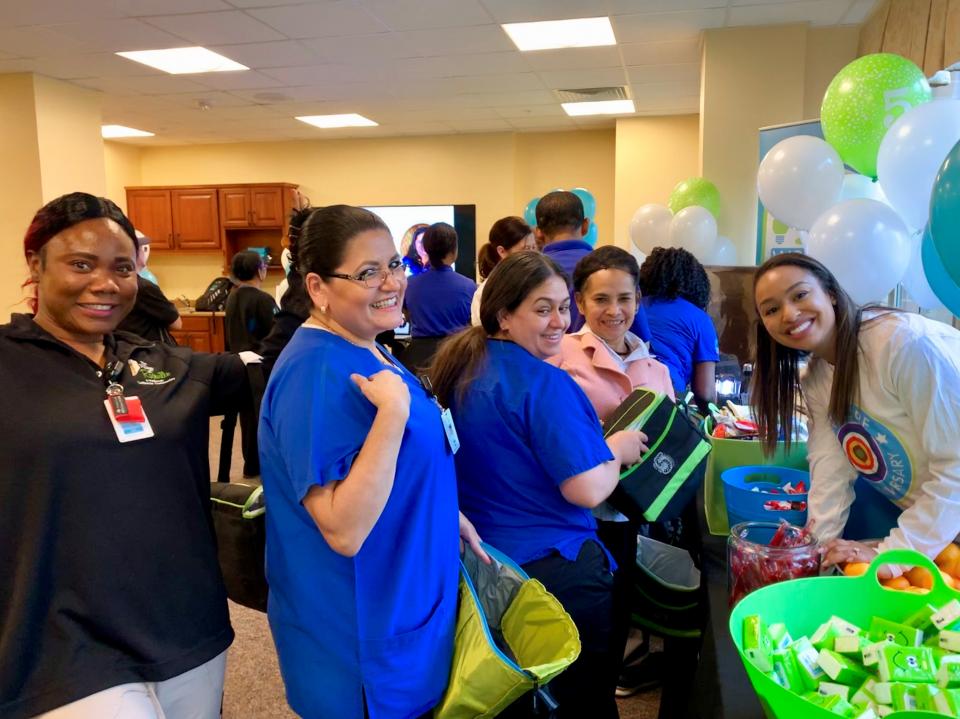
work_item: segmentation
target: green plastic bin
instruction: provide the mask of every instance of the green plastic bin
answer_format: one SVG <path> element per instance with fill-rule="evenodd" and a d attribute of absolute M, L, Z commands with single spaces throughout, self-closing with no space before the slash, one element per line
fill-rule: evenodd
<path fill-rule="evenodd" d="M 814 705 L 779 685 L 756 668 L 742 651 L 742 627 L 744 616 L 759 615 L 768 623 L 784 622 L 793 637 L 812 635 L 820 625 L 834 615 L 864 627 L 868 626 L 873 615 L 896 621 L 907 617 L 928 603 L 940 606 L 954 599 L 960 599 L 960 592 L 950 589 L 943 581 L 939 571 L 931 560 L 913 550 L 899 549 L 885 552 L 873 560 L 867 572 L 862 577 L 829 576 L 786 581 L 764 587 L 744 597 L 730 613 L 729 631 L 766 715 L 770 719 L 837 719 L 837 715 Z M 890 563 L 925 567 L 932 572 L 934 584 L 930 593 L 920 594 L 886 589 L 879 584 L 875 574 L 880 566 Z M 944 717 L 936 713 L 905 711 L 892 714 L 895 719 Z"/>
<path fill-rule="evenodd" d="M 712 535 L 725 536 L 730 534 L 721 476 L 722 471 L 732 468 L 752 465 L 777 466 L 803 470 L 808 470 L 806 442 L 795 442 L 791 444 L 790 451 L 786 452 L 784 442 L 779 442 L 775 453 L 769 457 L 765 457 L 759 440 L 729 439 L 721 439 L 710 436 L 713 429 L 713 421 L 711 417 L 704 419 L 703 428 L 712 447 L 708 457 L 704 485 L 704 506 L 708 529 Z"/>

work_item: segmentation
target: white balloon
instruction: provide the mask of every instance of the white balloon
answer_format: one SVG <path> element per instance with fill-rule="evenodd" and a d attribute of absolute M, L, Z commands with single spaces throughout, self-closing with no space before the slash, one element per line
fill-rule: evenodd
<path fill-rule="evenodd" d="M 639 266 L 642 266 L 647 257 L 647 254 L 637 248 L 635 245 L 632 244 L 628 247 L 631 254 L 636 260 Z"/>
<path fill-rule="evenodd" d="M 836 150 L 820 138 L 801 135 L 788 138 L 775 145 L 762 159 L 757 176 L 758 193 L 762 202 L 774 217 L 789 226 L 808 230 L 817 218 L 838 201 L 843 182 L 844 166 Z"/>
<path fill-rule="evenodd" d="M 841 286 L 860 304 L 884 299 L 902 278 L 910 259 L 910 244 L 909 231 L 900 217 L 892 208 L 875 200 L 853 199 L 838 204 L 821 215 L 810 229 L 807 250 L 809 254 L 822 262 L 837 278 Z"/>
<path fill-rule="evenodd" d="M 911 298 L 923 309 L 941 309 L 943 305 L 931 288 L 926 278 L 922 263 L 921 252 L 922 232 L 914 234 L 910 239 L 911 247 L 910 261 L 901 282 Z"/>
<path fill-rule="evenodd" d="M 938 170 L 949 152 L 960 139 L 960 100 L 943 100 L 914 107 L 899 117 L 886 132 L 880 145 L 877 160 L 878 179 L 892 207 L 900 213 L 909 228 L 915 230 L 922 229 L 928 221 L 930 197 Z"/>
<path fill-rule="evenodd" d="M 629 224 L 629 233 L 634 246 L 642 252 L 647 253 L 651 252 L 654 247 L 666 247 L 669 242 L 669 230 L 673 215 L 670 209 L 662 205 L 650 203 L 642 206 L 636 210 Z"/>
<path fill-rule="evenodd" d="M 729 238 L 725 236 L 718 236 L 714 246 L 713 250 L 705 260 L 705 264 L 719 266 L 734 266 L 738 264 L 737 257 L 737 248 Z"/>
<path fill-rule="evenodd" d="M 699 206 L 689 206 L 680 210 L 673 218 L 670 225 L 670 240 L 671 244 L 687 250 L 702 262 L 713 252 L 717 237 L 717 225 L 714 216 L 706 208 Z"/>
<path fill-rule="evenodd" d="M 852 199 L 869 199 L 884 203 L 889 205 L 889 201 L 884 193 L 882 188 L 879 183 L 866 176 L 854 173 L 847 173 L 844 177 L 840 197 L 840 201 Z"/>

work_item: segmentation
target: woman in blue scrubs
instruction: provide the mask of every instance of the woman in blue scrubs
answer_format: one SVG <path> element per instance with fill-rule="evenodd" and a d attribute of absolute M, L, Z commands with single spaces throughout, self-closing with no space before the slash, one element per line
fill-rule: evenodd
<path fill-rule="evenodd" d="M 260 429 L 261 466 L 267 505 L 267 576 L 270 587 L 268 615 L 291 708 L 307 719 L 401 719 L 423 716 L 440 700 L 447 684 L 452 655 L 458 586 L 458 535 L 480 551 L 475 531 L 458 511 L 453 459 L 437 405 L 432 396 L 374 340 L 377 334 L 399 324 L 406 281 L 403 264 L 385 224 L 372 212 L 338 204 L 314 211 L 303 225 L 294 260 L 311 301 L 310 317 L 296 332 L 274 367 L 263 401 Z"/>
<path fill-rule="evenodd" d="M 550 684 L 563 717 L 617 717 L 614 689 L 623 647 L 614 648 L 612 633 L 612 560 L 598 540 L 591 508 L 603 502 L 618 484 L 620 466 L 637 462 L 647 438 L 640 432 L 619 432 L 604 441 L 599 420 L 587 397 L 566 372 L 543 361 L 557 353 L 570 321 L 570 297 L 565 275 L 555 262 L 540 253 L 523 252 L 507 257 L 491 272 L 480 303 L 481 326 L 465 330 L 444 343 L 430 371 L 440 401 L 452 408 L 462 444 L 456 458 L 460 506 L 487 541 L 510 556 L 559 599 L 578 626 L 583 650 L 577 661 Z"/>

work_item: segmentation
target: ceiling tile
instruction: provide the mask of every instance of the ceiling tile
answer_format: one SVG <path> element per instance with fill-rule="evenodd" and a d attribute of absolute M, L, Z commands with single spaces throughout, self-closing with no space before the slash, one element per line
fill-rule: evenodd
<path fill-rule="evenodd" d="M 612 67 L 620 64 L 620 53 L 615 45 L 605 47 L 579 48 L 526 52 L 521 54 L 535 71 L 547 71 Z"/>
<path fill-rule="evenodd" d="M 370 14 L 378 18 L 384 25 L 392 30 L 409 30 L 490 24 L 491 17 L 477 0 L 459 0 L 455 2 L 448 0 L 360 0 Z"/>
<path fill-rule="evenodd" d="M 533 90 L 516 92 L 462 94 L 449 98 L 450 103 L 466 107 L 514 107 L 518 106 L 525 107 L 549 104 L 556 104 L 557 100 L 553 93 L 547 90 Z"/>
<path fill-rule="evenodd" d="M 627 83 L 627 78 L 624 68 L 620 67 L 542 72 L 538 74 L 546 87 L 550 89 L 564 89 L 602 87 L 623 85 Z"/>
<path fill-rule="evenodd" d="M 556 100 L 554 104 L 542 105 L 511 107 L 496 107 L 494 110 L 498 116 L 507 119 L 540 117 L 538 118 L 568 117 Z"/>
<path fill-rule="evenodd" d="M 876 5 L 876 0 L 854 0 L 851 6 L 840 22 L 844 24 L 854 24 L 859 25 L 866 21 Z"/>
<path fill-rule="evenodd" d="M 322 86 L 332 84 L 376 80 L 380 75 L 375 68 L 343 64 L 321 65 L 264 69 L 263 74 L 273 79 L 273 84 L 281 86 L 296 86 L 313 84 Z"/>
<path fill-rule="evenodd" d="M 184 40 L 137 19 L 113 19 L 109 20 L 87 21 L 50 26 L 50 30 L 81 44 L 88 50 L 93 51 L 113 52 L 148 49 L 161 49 L 184 46 Z"/>
<path fill-rule="evenodd" d="M 698 38 L 703 28 L 724 27 L 726 9 L 707 9 L 695 11 L 619 15 L 611 18 L 618 43 L 673 42 Z"/>
<path fill-rule="evenodd" d="M 113 4 L 119 14 L 129 17 L 137 17 L 198 12 L 212 12 L 232 9 L 230 5 L 222 0 L 113 0 Z"/>
<path fill-rule="evenodd" d="M 563 128 L 569 129 L 575 126 L 572 119 L 561 111 L 561 115 L 554 117 L 540 117 L 510 118 L 508 121 L 512 127 L 519 129 L 530 129 Z"/>
<path fill-rule="evenodd" d="M 630 84 L 637 85 L 668 82 L 680 84 L 690 87 L 699 88 L 700 74 L 701 69 L 699 63 L 646 65 L 627 67 L 627 73 Z"/>
<path fill-rule="evenodd" d="M 501 75 L 487 75 L 467 77 L 457 77 L 453 79 L 457 92 L 462 93 L 503 92 L 544 89 L 544 85 L 535 73 L 513 73 Z"/>
<path fill-rule="evenodd" d="M 9 1 L 0 3 L 0 26 L 7 27 L 36 26 L 79 21 L 119 18 L 122 14 L 111 0 L 88 0 L 84 2 L 76 2 L 72 0 L 54 0 L 42 1 L 38 0 L 33 2 L 23 2 Z"/>
<path fill-rule="evenodd" d="M 151 75 L 160 76 L 162 72 L 109 53 L 92 53 L 94 54 L 45 56 L 34 60 L 33 72 L 60 79 L 128 77 Z"/>
<path fill-rule="evenodd" d="M 525 0 L 521 2 L 514 0 L 482 0 L 483 4 L 497 23 L 506 23 L 593 17 L 606 15 L 605 1 L 591 2 L 591 0 Z"/>
<path fill-rule="evenodd" d="M 77 80 L 76 84 L 106 92 L 116 92 L 123 94 L 165 95 L 174 93 L 203 92 L 206 88 L 183 75 L 158 75 L 150 76 L 103 78 L 92 78 Z"/>
<path fill-rule="evenodd" d="M 315 38 L 331 36 L 356 35 L 384 32 L 388 29 L 354 2 L 340 2 L 326 2 L 310 5 L 255 9 L 247 10 L 248 14 L 258 19 L 291 38 Z"/>
<path fill-rule="evenodd" d="M 446 122 L 456 131 L 466 133 L 487 132 L 503 132 L 511 130 L 511 125 L 506 120 L 500 119 L 488 119 L 486 120 L 451 120 Z"/>
<path fill-rule="evenodd" d="M 641 0 L 605 0 L 606 11 L 611 15 L 632 14 L 639 12 L 647 12 L 651 13 L 660 12 L 726 8 L 728 4 L 728 0 Z M 757 0 L 763 2 L 769 0 Z"/>
<path fill-rule="evenodd" d="M 382 33 L 349 36 L 306 39 L 299 41 L 320 59 L 330 62 L 351 62 L 373 64 L 395 59 L 415 57 L 420 55 L 419 51 L 396 33 Z"/>
<path fill-rule="evenodd" d="M 252 69 L 261 69 L 278 67 L 312 65 L 318 62 L 319 58 L 308 48 L 300 42 L 293 40 L 282 40 L 280 41 L 209 46 L 209 49 L 222 54 Z"/>
<path fill-rule="evenodd" d="M 421 56 L 456 55 L 478 53 L 506 52 L 516 49 L 504 31 L 497 25 L 485 25 L 481 26 L 449 28 L 440 32 L 433 30 L 414 30 L 395 33 Z"/>
<path fill-rule="evenodd" d="M 206 45 L 282 40 L 284 36 L 245 13 L 238 11 L 202 13 L 147 18 L 146 22 L 200 45 Z"/>
<path fill-rule="evenodd" d="M 273 88 L 277 83 L 275 79 L 264 74 L 254 71 L 239 71 L 235 72 L 224 72 L 206 73 L 190 76 L 197 82 L 207 87 L 219 90 L 234 90 L 260 88 Z"/>
<path fill-rule="evenodd" d="M 90 50 L 82 41 L 73 40 L 48 28 L 38 27 L 8 28 L 0 29 L 0 50 L 21 57 L 35 57 L 43 55 L 56 55 L 79 54 Z"/>
<path fill-rule="evenodd" d="M 628 66 L 635 66 L 653 64 L 671 64 L 695 62 L 699 64 L 701 56 L 699 38 L 693 37 L 688 39 L 672 42 L 630 43 L 621 45 L 620 49 L 624 64 Z"/>
<path fill-rule="evenodd" d="M 40 60 L 35 58 L 14 58 L 8 59 L 0 60 L 0 74 L 28 72 L 36 72 Z"/>
<path fill-rule="evenodd" d="M 228 92 L 200 92 L 198 93 L 179 93 L 160 97 L 166 101 L 174 105 L 188 108 L 192 111 L 196 111 L 201 113 L 212 121 L 217 121 L 217 116 L 229 115 L 230 119 L 234 117 L 234 113 L 220 113 L 221 109 L 252 105 L 253 101 Z M 199 107 L 201 103 L 208 105 L 211 109 L 205 110 Z"/>
<path fill-rule="evenodd" d="M 840 21 L 848 8 L 848 3 L 835 0 L 803 0 L 805 1 L 774 4 L 733 6 L 729 9 L 728 22 L 729 26 L 743 26 L 801 22 L 809 22 L 813 25 L 834 25 Z"/>

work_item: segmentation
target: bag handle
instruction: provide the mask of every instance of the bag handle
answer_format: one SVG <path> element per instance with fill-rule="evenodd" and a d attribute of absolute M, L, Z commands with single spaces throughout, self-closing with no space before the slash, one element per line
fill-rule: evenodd
<path fill-rule="evenodd" d="M 931 591 L 948 588 L 936 564 L 926 556 L 913 549 L 900 548 L 883 551 L 871 561 L 870 565 L 863 576 L 865 580 L 879 581 L 877 574 L 883 565 L 893 564 L 923 567 L 931 572 L 933 584 Z"/>

